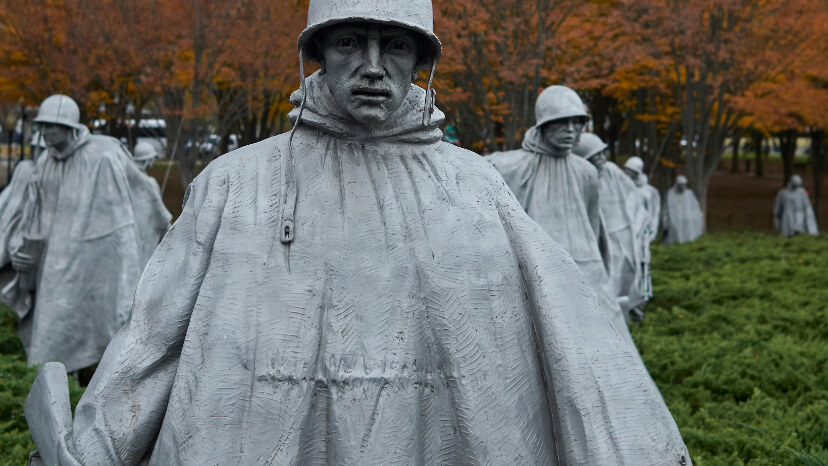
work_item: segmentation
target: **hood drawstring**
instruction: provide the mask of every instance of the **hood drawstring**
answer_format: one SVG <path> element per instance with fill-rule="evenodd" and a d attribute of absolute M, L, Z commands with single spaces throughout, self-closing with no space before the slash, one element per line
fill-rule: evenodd
<path fill-rule="evenodd" d="M 431 66 L 425 97 L 425 102 L 423 116 L 423 126 L 427 128 L 431 123 L 431 117 L 434 112 L 435 108 L 436 91 L 432 87 L 436 67 L 436 63 L 432 58 Z"/>
<path fill-rule="evenodd" d="M 300 89 L 302 93 L 302 99 L 299 110 L 298 116 L 290 132 L 289 139 L 288 152 L 285 157 L 282 157 L 283 191 L 284 194 L 281 220 L 280 237 L 281 244 L 291 244 L 295 237 L 295 214 L 297 198 L 298 194 L 295 171 L 295 166 L 292 145 L 293 139 L 296 131 L 301 122 L 307 99 L 307 93 L 306 80 L 304 70 L 303 49 L 299 48 L 299 54 L 300 76 Z"/>

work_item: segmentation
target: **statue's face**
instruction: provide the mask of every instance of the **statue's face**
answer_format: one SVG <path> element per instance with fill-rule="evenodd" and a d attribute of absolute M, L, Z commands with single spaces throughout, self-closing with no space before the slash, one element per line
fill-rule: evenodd
<path fill-rule="evenodd" d="M 321 48 L 326 81 L 336 103 L 349 115 L 359 122 L 368 125 L 374 125 L 383 121 L 399 108 L 408 93 L 418 56 L 417 34 L 404 28 L 368 23 L 347 23 L 332 27 L 322 39 Z"/>
<path fill-rule="evenodd" d="M 569 152 L 574 148 L 578 141 L 579 136 L 585 125 L 584 118 L 566 118 L 552 121 L 542 127 L 542 136 L 545 142 L 551 147 L 560 153 Z"/>
<path fill-rule="evenodd" d="M 596 168 L 600 172 L 602 172 L 607 160 L 606 155 L 606 151 L 603 151 L 591 157 L 589 160 Z"/>
<path fill-rule="evenodd" d="M 624 167 L 624 171 L 633 181 L 638 182 L 639 174 L 639 173 L 634 170 L 630 169 L 631 168 Z"/>
<path fill-rule="evenodd" d="M 65 149 L 70 143 L 73 137 L 73 129 L 66 126 L 55 124 L 42 124 L 42 133 L 43 139 L 47 146 L 59 150 Z"/>
<path fill-rule="evenodd" d="M 797 177 L 792 177 L 789 182 L 791 189 L 796 189 L 802 186 L 802 182 L 801 178 Z"/>

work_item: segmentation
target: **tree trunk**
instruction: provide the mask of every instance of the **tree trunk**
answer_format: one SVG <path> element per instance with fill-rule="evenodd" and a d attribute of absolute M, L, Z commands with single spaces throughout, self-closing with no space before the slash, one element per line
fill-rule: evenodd
<path fill-rule="evenodd" d="M 738 130 L 733 133 L 732 140 L 732 160 L 730 172 L 734 174 L 739 171 L 739 155 L 741 142 L 743 133 L 742 130 Z"/>
<path fill-rule="evenodd" d="M 781 157 L 783 158 L 784 174 L 783 186 L 787 186 L 788 182 L 793 174 L 797 139 L 798 133 L 796 130 L 789 129 L 779 133 Z"/>
<path fill-rule="evenodd" d="M 820 212 L 819 208 L 820 204 L 822 173 L 824 167 L 825 157 L 824 148 L 823 144 L 825 131 L 822 128 L 811 131 L 811 151 L 814 182 L 814 208 L 817 219 L 817 223 L 824 225 L 819 218 Z"/>
<path fill-rule="evenodd" d="M 754 131 L 751 135 L 752 140 L 755 152 L 755 176 L 760 178 L 764 176 L 763 163 L 763 142 L 764 138 L 762 133 L 758 131 Z"/>

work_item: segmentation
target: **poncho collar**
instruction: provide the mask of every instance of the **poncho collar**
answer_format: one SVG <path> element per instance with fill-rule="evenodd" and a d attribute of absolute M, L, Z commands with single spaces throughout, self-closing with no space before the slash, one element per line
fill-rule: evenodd
<path fill-rule="evenodd" d="M 48 148 L 48 152 L 53 159 L 61 161 L 66 159 L 75 153 L 78 149 L 89 141 L 90 133 L 86 127 L 80 127 L 75 130 L 75 138 L 69 146 L 62 151 L 58 151 L 51 147 Z"/>
<path fill-rule="evenodd" d="M 327 85 L 323 81 L 321 72 L 317 72 L 306 79 L 307 97 L 300 124 L 312 127 L 337 138 L 357 141 L 365 143 L 376 142 L 423 144 L 435 143 L 441 140 L 442 132 L 439 128 L 445 118 L 443 112 L 435 108 L 429 126 L 423 126 L 423 113 L 425 102 L 425 90 L 413 83 L 406 98 L 398 110 L 380 125 L 369 127 L 354 120 L 338 107 Z M 291 95 L 290 102 L 296 106 L 289 114 L 290 121 L 293 125 L 298 117 L 304 91 L 300 88 Z"/>
<path fill-rule="evenodd" d="M 564 158 L 569 155 L 569 153 L 562 155 L 557 153 L 542 137 L 542 133 L 538 126 L 532 126 L 526 133 L 523 140 L 522 147 L 523 150 L 536 154 L 558 158 Z"/>

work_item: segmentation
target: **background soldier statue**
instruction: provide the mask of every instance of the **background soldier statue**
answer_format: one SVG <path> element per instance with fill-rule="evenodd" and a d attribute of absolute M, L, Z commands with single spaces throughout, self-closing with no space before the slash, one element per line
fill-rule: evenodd
<path fill-rule="evenodd" d="M 680 463 L 688 454 L 674 423 L 637 355 L 596 305 L 596 297 L 572 260 L 526 215 L 492 166 L 475 154 L 440 141 L 443 114 L 433 106 L 433 93 L 411 84 L 414 71 L 434 68 L 442 49 L 433 29 L 430 0 L 311 0 L 307 28 L 299 38 L 300 53 L 320 62 L 321 70 L 305 80 L 294 97 L 293 131 L 229 153 L 210 164 L 190 186 L 184 211 L 155 253 L 140 282 L 130 322 L 110 345 L 93 380 L 76 409 L 74 423 L 51 436 L 32 428 L 35 439 L 59 438 L 58 443 L 37 443 L 42 450 L 57 451 L 62 464 L 347 464 L 590 463 L 601 464 Z M 34 387 L 26 412 L 36 412 L 43 386 L 53 379 L 44 376 Z"/>
<path fill-rule="evenodd" d="M 780 190 L 776 198 L 774 212 L 774 225 L 777 231 L 786 237 L 790 237 L 800 234 L 819 235 L 816 218 L 808 194 L 802 186 L 802 178 L 798 175 L 792 175 L 787 187 Z"/>
<path fill-rule="evenodd" d="M 687 187 L 688 181 L 684 175 L 678 175 L 675 186 L 668 191 L 663 223 L 665 229 L 662 240 L 663 244 L 685 243 L 693 241 L 702 235 L 704 231 L 704 215 L 695 194 Z"/>
<path fill-rule="evenodd" d="M 640 238 L 647 233 L 643 230 L 649 218 L 644 205 L 639 200 L 638 188 L 628 176 L 615 163 L 607 161 L 606 154 L 608 147 L 598 136 L 592 133 L 583 133 L 573 152 L 591 162 L 599 172 L 600 186 L 600 205 L 601 217 L 607 239 L 607 264 L 614 291 L 620 299 L 622 309 L 631 315 L 634 320 L 640 320 L 643 316 L 642 308 L 651 295 L 649 270 L 644 261 L 643 244 L 649 249 L 649 244 Z"/>
<path fill-rule="evenodd" d="M 631 345 L 634 345 L 610 278 L 605 267 L 601 249 L 602 240 L 599 200 L 600 185 L 596 168 L 582 158 L 571 154 L 588 119 L 586 109 L 578 94 L 566 86 L 552 86 L 541 92 L 536 104 L 536 125 L 527 131 L 521 149 L 513 151 L 492 153 L 488 158 L 504 179 L 530 217 L 540 224 L 547 233 L 571 255 L 598 294 L 602 307 Z"/>
<path fill-rule="evenodd" d="M 97 364 L 110 340 L 128 318 L 135 289 L 145 262 L 142 256 L 140 238 L 129 180 L 129 170 L 137 171 L 122 145 L 112 138 L 92 135 L 79 121 L 80 112 L 76 103 L 65 95 L 54 95 L 43 101 L 35 122 L 40 125 L 48 152 L 39 157 L 27 187 L 19 221 L 4 225 L 5 231 L 12 230 L 5 252 L 17 274 L 7 278 L 1 297 L 21 318 L 19 327 L 30 365 L 59 360 L 71 372 Z"/>
<path fill-rule="evenodd" d="M 129 169 L 128 173 L 130 180 L 130 184 L 133 188 L 133 203 L 142 241 L 142 255 L 144 262 L 148 261 L 159 243 L 170 227 L 172 216 L 163 203 L 161 191 L 156 179 L 146 174 L 146 170 L 152 166 L 158 154 L 151 144 L 144 142 L 136 144 L 133 159 L 138 170 Z"/>

